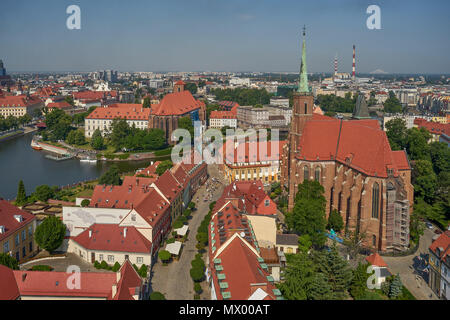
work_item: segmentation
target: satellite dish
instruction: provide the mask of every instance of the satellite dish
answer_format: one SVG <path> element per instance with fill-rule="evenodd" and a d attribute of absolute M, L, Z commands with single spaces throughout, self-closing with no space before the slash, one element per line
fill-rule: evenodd
<path fill-rule="evenodd" d="M 242 233 L 241 231 L 240 236 L 244 238 L 245 237 L 245 233 L 243 231 Z"/>

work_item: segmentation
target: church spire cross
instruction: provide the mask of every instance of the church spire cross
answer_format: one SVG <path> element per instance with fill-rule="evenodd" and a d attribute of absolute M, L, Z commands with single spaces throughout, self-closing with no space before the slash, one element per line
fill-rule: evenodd
<path fill-rule="evenodd" d="M 311 92 L 309 90 L 307 74 L 306 53 L 306 44 L 305 40 L 306 32 L 306 28 L 304 25 L 303 30 L 303 34 L 302 53 L 301 64 L 299 78 L 299 83 L 298 87 L 297 92 L 302 93 L 307 93 Z"/>

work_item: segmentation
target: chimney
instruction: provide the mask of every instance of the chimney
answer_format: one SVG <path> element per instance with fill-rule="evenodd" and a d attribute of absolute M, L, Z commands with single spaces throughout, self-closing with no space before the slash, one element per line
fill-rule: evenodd
<path fill-rule="evenodd" d="M 126 238 L 127 230 L 126 226 L 123 231 L 124 238 Z"/>

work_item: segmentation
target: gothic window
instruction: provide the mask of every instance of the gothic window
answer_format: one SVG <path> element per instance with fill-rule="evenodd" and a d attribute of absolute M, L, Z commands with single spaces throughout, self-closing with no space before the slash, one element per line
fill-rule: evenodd
<path fill-rule="evenodd" d="M 376 244 L 376 235 L 373 235 L 372 240 L 372 246 L 374 246 L 375 248 Z"/>
<path fill-rule="evenodd" d="M 309 180 L 309 168 L 308 166 L 304 166 L 304 181 Z"/>
<path fill-rule="evenodd" d="M 320 167 L 316 167 L 315 172 L 315 180 L 319 182 L 320 180 Z"/>
<path fill-rule="evenodd" d="M 379 215 L 379 187 L 378 183 L 374 183 L 373 187 L 372 196 L 372 218 L 374 218 L 378 219 Z"/>
<path fill-rule="evenodd" d="M 305 114 L 309 113 L 307 111 L 307 104 L 305 101 L 305 109 L 304 114 Z"/>

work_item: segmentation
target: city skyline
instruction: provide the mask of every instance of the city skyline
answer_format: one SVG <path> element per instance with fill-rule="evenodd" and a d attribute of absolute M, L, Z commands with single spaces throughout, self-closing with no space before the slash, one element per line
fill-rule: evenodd
<path fill-rule="evenodd" d="M 334 68 L 334 56 L 338 53 L 338 67 L 340 72 L 351 72 L 352 62 L 352 46 L 356 45 L 356 73 L 369 73 L 379 69 L 389 73 L 418 73 L 435 74 L 450 73 L 450 63 L 446 55 L 450 48 L 450 44 L 445 39 L 450 23 L 445 17 L 450 5 L 443 1 L 435 2 L 433 6 L 417 1 L 377 1 L 381 11 L 381 30 L 369 30 L 365 24 L 369 15 L 365 12 L 371 1 L 345 1 L 344 7 L 330 1 L 324 1 L 319 5 L 303 1 L 275 3 L 271 1 L 229 1 L 225 2 L 201 0 L 187 3 L 178 1 L 168 3 L 136 1 L 126 5 L 115 1 L 75 2 L 81 9 L 81 30 L 69 30 L 66 26 L 66 8 L 73 3 L 66 1 L 35 3 L 28 1 L 5 1 L 0 12 L 0 41 L 4 46 L 0 54 L 9 72 L 38 71 L 60 72 L 65 71 L 90 71 L 102 69 L 113 69 L 121 71 L 232 71 L 295 72 L 300 58 L 301 27 L 307 25 L 308 51 L 310 58 L 310 72 L 332 72 Z"/>

